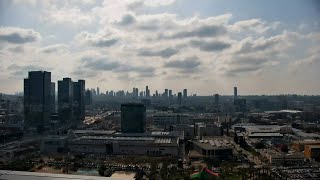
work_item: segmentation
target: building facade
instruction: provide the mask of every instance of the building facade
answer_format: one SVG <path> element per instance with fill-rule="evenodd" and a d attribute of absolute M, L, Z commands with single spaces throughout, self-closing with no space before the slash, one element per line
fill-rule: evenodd
<path fill-rule="evenodd" d="M 140 103 L 128 103 L 126 104 L 122 104 L 121 107 L 121 131 L 124 133 L 141 133 L 145 132 L 146 122 L 146 109 L 144 105 Z"/>

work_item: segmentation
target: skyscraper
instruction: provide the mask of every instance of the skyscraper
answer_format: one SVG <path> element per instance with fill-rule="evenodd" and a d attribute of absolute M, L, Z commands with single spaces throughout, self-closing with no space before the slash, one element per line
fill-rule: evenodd
<path fill-rule="evenodd" d="M 168 89 L 165 89 L 164 96 L 167 97 L 168 97 L 169 93 L 168 94 Z"/>
<path fill-rule="evenodd" d="M 97 95 L 100 95 L 100 89 L 101 88 L 97 87 Z"/>
<path fill-rule="evenodd" d="M 237 87 L 234 87 L 234 99 L 237 99 Z"/>
<path fill-rule="evenodd" d="M 182 93 L 180 92 L 178 92 L 178 105 L 181 106 L 182 104 Z"/>
<path fill-rule="evenodd" d="M 172 90 L 170 88 L 169 93 L 169 94 L 170 99 L 173 95 L 172 94 Z"/>
<path fill-rule="evenodd" d="M 87 105 L 91 105 L 92 103 L 92 94 L 90 90 L 88 88 L 85 93 L 85 104 Z M 106 94 L 108 94 L 107 92 Z"/>
<path fill-rule="evenodd" d="M 145 93 L 146 97 L 150 97 L 150 91 L 148 87 L 149 86 L 146 86 L 146 90 Z"/>
<path fill-rule="evenodd" d="M 62 81 L 58 81 L 58 113 L 59 119 L 61 122 L 62 123 L 68 123 L 66 124 L 72 123 L 73 119 L 73 83 L 71 79 L 72 78 L 63 78 L 63 80 Z"/>
<path fill-rule="evenodd" d="M 36 127 L 39 132 L 43 132 L 45 126 L 49 124 L 50 115 L 51 111 L 51 72 L 41 71 L 31 71 L 27 73 L 29 77 L 24 79 L 24 116 L 25 124 L 29 127 Z"/>
<path fill-rule="evenodd" d="M 85 80 L 78 80 L 78 82 L 73 82 L 73 108 L 74 118 L 77 124 L 79 121 L 83 121 L 85 118 Z"/>
<path fill-rule="evenodd" d="M 121 107 L 121 131 L 124 133 L 143 133 L 145 132 L 146 120 L 146 113 L 145 115 L 146 110 L 145 106 L 143 104 L 139 103 L 129 103 L 125 104 L 122 104 Z"/>
<path fill-rule="evenodd" d="M 215 94 L 214 96 L 215 100 L 215 105 L 218 105 L 219 103 L 219 94 Z"/>
<path fill-rule="evenodd" d="M 187 89 L 184 89 L 183 92 L 183 98 L 186 99 L 187 97 Z"/>
<path fill-rule="evenodd" d="M 55 88 L 55 83 L 53 82 L 51 82 L 51 113 L 56 113 L 56 101 L 55 96 L 56 98 L 55 93 L 56 95 Z"/>

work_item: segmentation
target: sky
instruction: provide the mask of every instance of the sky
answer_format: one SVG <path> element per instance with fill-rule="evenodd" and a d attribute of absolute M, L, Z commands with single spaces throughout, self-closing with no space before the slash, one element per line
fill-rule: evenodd
<path fill-rule="evenodd" d="M 239 95 L 286 94 L 320 95 L 320 2 L 316 0 L 243 0 L 239 1 L 223 0 L 102 0 L 0 0 L 0 93 L 23 92 L 23 78 L 27 77 L 28 71 L 37 70 L 51 71 L 53 83 L 67 76 L 76 81 L 80 79 L 86 80 L 86 88 L 100 87 L 101 92 L 109 90 L 119 90 L 132 91 L 133 86 L 143 90 L 147 84 L 152 94 L 156 90 L 162 92 L 166 89 L 171 89 L 176 93 L 186 88 L 188 92 L 203 95 L 221 94 L 230 96 L 233 92 L 233 87 L 237 86 Z"/>

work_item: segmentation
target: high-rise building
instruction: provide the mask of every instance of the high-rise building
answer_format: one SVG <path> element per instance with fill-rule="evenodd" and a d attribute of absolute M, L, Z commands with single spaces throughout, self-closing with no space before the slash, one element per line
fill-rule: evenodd
<path fill-rule="evenodd" d="M 143 133 L 145 132 L 146 120 L 146 113 L 145 115 L 146 109 L 144 105 L 145 104 L 137 103 L 129 103 L 125 104 L 122 104 L 121 107 L 121 131 L 124 133 Z"/>
<path fill-rule="evenodd" d="M 143 97 L 143 91 L 142 90 L 139 94 L 141 95 L 138 96 Z"/>
<path fill-rule="evenodd" d="M 166 90 L 165 88 L 164 97 L 168 97 L 169 93 L 167 88 Z"/>
<path fill-rule="evenodd" d="M 49 124 L 50 117 L 51 111 L 51 72 L 41 71 L 31 71 L 27 73 L 29 77 L 24 79 L 24 118 L 25 124 L 29 127 L 37 127 L 38 132 L 42 132 L 45 126 Z"/>
<path fill-rule="evenodd" d="M 158 91 L 156 89 L 155 94 L 155 96 L 158 97 L 159 95 Z"/>
<path fill-rule="evenodd" d="M 237 97 L 237 87 L 234 87 L 234 99 L 238 98 Z"/>
<path fill-rule="evenodd" d="M 97 94 L 96 95 L 96 91 L 93 87 L 91 90 L 92 96 L 96 96 Z"/>
<path fill-rule="evenodd" d="M 172 94 L 172 90 L 170 88 L 169 93 L 169 94 L 170 99 L 173 95 Z"/>
<path fill-rule="evenodd" d="M 73 112 L 74 118 L 76 122 L 76 123 L 81 122 L 85 119 L 85 80 L 78 80 L 78 82 L 73 82 Z"/>
<path fill-rule="evenodd" d="M 219 94 L 215 94 L 214 96 L 215 100 L 215 105 L 218 105 L 219 103 Z"/>
<path fill-rule="evenodd" d="M 56 101 L 55 96 L 56 98 L 55 93 L 56 95 L 55 87 L 55 83 L 53 82 L 51 82 L 51 113 L 56 113 Z"/>
<path fill-rule="evenodd" d="M 61 122 L 62 123 L 72 123 L 73 121 L 73 83 L 71 79 L 72 78 L 63 78 L 63 80 L 58 81 L 58 113 L 59 119 Z"/>
<path fill-rule="evenodd" d="M 146 88 L 146 92 L 145 90 L 146 96 L 146 97 L 150 97 L 150 91 L 147 85 Z"/>
<path fill-rule="evenodd" d="M 180 92 L 178 92 L 178 105 L 181 106 L 182 104 L 182 93 Z"/>
<path fill-rule="evenodd" d="M 187 89 L 184 89 L 183 92 L 183 98 L 186 99 L 187 97 Z"/>
<path fill-rule="evenodd" d="M 101 88 L 97 87 L 97 95 L 100 95 L 100 89 Z"/>
<path fill-rule="evenodd" d="M 87 105 L 91 105 L 92 103 L 92 94 L 90 90 L 88 88 L 85 93 L 85 104 Z M 106 94 L 108 94 L 107 92 Z"/>

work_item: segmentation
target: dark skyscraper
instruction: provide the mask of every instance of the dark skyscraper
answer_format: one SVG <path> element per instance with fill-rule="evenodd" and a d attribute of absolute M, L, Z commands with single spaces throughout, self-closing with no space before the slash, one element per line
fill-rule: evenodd
<path fill-rule="evenodd" d="M 215 105 L 218 105 L 219 103 L 219 94 L 215 94 L 214 96 L 215 100 Z"/>
<path fill-rule="evenodd" d="M 56 98 L 55 93 L 56 95 L 55 87 L 55 83 L 53 82 L 51 82 L 51 113 L 56 113 L 56 101 L 55 96 Z"/>
<path fill-rule="evenodd" d="M 180 92 L 178 92 L 178 105 L 181 106 L 182 104 L 182 93 Z"/>
<path fill-rule="evenodd" d="M 41 71 L 30 71 L 28 74 L 28 78 L 24 78 L 24 112 L 25 124 L 30 127 L 36 127 L 39 132 L 43 131 L 44 127 L 49 124 L 49 120 L 51 112 L 51 72 Z"/>
<path fill-rule="evenodd" d="M 183 98 L 186 99 L 187 97 L 187 89 L 184 89 L 183 92 Z"/>
<path fill-rule="evenodd" d="M 78 82 L 73 82 L 73 107 L 74 119 L 77 121 L 75 122 L 83 121 L 85 118 L 85 80 L 78 80 Z"/>
<path fill-rule="evenodd" d="M 147 85 L 146 87 L 145 96 L 148 97 L 150 97 L 150 91 Z"/>
<path fill-rule="evenodd" d="M 164 96 L 166 97 L 170 96 L 169 95 L 168 89 L 165 89 Z"/>
<path fill-rule="evenodd" d="M 92 93 L 88 88 L 85 92 L 85 104 L 87 105 L 91 105 L 92 103 Z M 107 92 L 106 94 L 108 94 Z"/>
<path fill-rule="evenodd" d="M 170 98 L 174 95 L 172 95 L 172 90 L 169 90 L 169 96 Z"/>
<path fill-rule="evenodd" d="M 146 110 L 145 106 L 143 104 L 139 103 L 129 103 L 125 104 L 122 104 L 121 107 L 121 131 L 124 133 L 143 133 L 145 132 L 146 120 L 146 113 L 145 115 Z"/>
<path fill-rule="evenodd" d="M 63 80 L 62 81 L 58 81 L 58 110 L 59 120 L 63 123 L 71 123 L 73 119 L 73 83 L 71 79 L 72 78 L 63 78 Z"/>
<path fill-rule="evenodd" d="M 234 87 L 234 99 L 237 99 L 237 87 Z"/>

